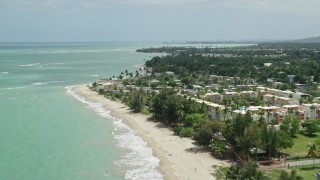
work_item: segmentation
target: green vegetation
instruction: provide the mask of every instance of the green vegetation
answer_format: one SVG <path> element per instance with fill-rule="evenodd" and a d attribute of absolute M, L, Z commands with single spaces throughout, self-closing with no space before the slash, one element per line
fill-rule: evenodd
<path fill-rule="evenodd" d="M 267 43 L 253 46 L 230 48 L 213 48 L 209 46 L 204 48 L 180 47 L 169 47 L 151 48 L 136 50 L 140 52 L 164 52 L 169 54 L 161 57 L 155 57 L 145 62 L 146 67 L 141 68 L 134 73 L 123 72 L 115 79 L 121 79 L 126 91 L 116 86 L 112 89 L 98 89 L 99 94 L 107 96 L 113 99 L 120 99 L 130 107 L 132 111 L 147 114 L 152 114 L 155 120 L 165 124 L 173 130 L 175 134 L 181 137 L 189 137 L 195 140 L 198 145 L 206 147 L 217 158 L 233 157 L 238 163 L 225 170 L 224 176 L 228 179 L 263 179 L 267 178 L 259 169 L 256 161 L 278 159 L 287 155 L 288 160 L 303 158 L 316 158 L 320 156 L 320 140 L 316 141 L 320 125 L 320 120 L 308 119 L 301 123 L 298 119 L 298 112 L 289 108 L 285 119 L 281 120 L 280 129 L 276 128 L 280 121 L 272 113 L 261 108 L 255 111 L 255 122 L 251 113 L 233 115 L 232 111 L 241 109 L 241 107 L 256 106 L 276 105 L 274 95 L 272 102 L 264 102 L 262 95 L 251 96 L 240 94 L 230 96 L 218 97 L 209 97 L 203 96 L 208 92 L 214 94 L 213 92 L 223 93 L 226 89 L 237 92 L 250 90 L 257 92 L 257 84 L 284 90 L 290 90 L 295 91 L 299 84 L 304 86 L 299 91 L 313 95 L 310 97 L 301 99 L 297 104 L 313 102 L 313 96 L 320 96 L 318 85 L 320 78 L 320 44 L 291 44 L 285 43 L 276 45 Z M 296 173 L 300 174 L 301 170 L 289 172 L 279 171 L 275 173 L 274 179 L 301 179 Z M 203 100 L 217 103 L 223 106 L 210 105 L 208 114 L 208 103 L 198 103 Z M 208 117 L 219 116 L 220 121 L 213 121 Z M 293 92 L 288 98 L 294 98 Z M 93 87 L 100 86 L 94 82 Z M 316 114 L 314 106 L 312 114 Z"/>
<path fill-rule="evenodd" d="M 314 160 L 315 158 L 319 158 L 320 156 L 320 149 L 319 145 L 315 144 L 310 144 L 307 146 L 308 150 L 308 154 L 307 154 L 308 156 L 313 158 L 313 169 L 314 167 Z"/>
<path fill-rule="evenodd" d="M 315 134 L 315 133 L 319 132 L 319 127 L 320 121 L 318 120 L 309 120 L 307 121 L 306 121 L 301 124 L 304 129 L 304 131 L 303 131 L 306 135 L 310 136 L 314 136 Z"/>
<path fill-rule="evenodd" d="M 288 170 L 284 170 L 276 169 L 271 170 L 263 171 L 267 177 L 271 180 L 281 180 L 286 179 L 283 177 L 289 177 L 288 180 L 292 180 L 290 178 L 291 174 L 295 176 L 297 180 L 311 180 L 315 179 L 316 175 L 316 174 L 320 172 L 320 164 L 315 164 L 314 168 L 313 169 L 313 165 L 308 165 L 292 167 Z M 295 173 L 291 173 L 294 171 L 295 171 Z"/>
<path fill-rule="evenodd" d="M 294 142 L 295 142 L 292 147 L 292 148 L 287 149 L 287 153 L 290 155 L 286 158 L 290 160 L 291 159 L 303 158 L 307 156 L 307 147 L 308 145 L 313 143 L 317 140 L 317 136 L 312 137 L 306 136 L 302 134 L 297 134 L 296 138 L 294 138 Z"/>
<path fill-rule="evenodd" d="M 219 80 L 209 82 L 207 76 L 212 75 L 234 77 L 238 78 L 232 82 L 232 85 L 247 84 L 251 82 L 256 81 L 263 85 L 270 86 L 269 78 L 275 82 L 282 82 L 276 87 L 282 90 L 290 89 L 294 90 L 296 87 L 295 83 L 306 84 L 305 92 L 314 96 L 320 96 L 320 93 L 317 89 L 317 84 L 312 82 L 320 81 L 320 54 L 319 52 L 320 46 L 316 44 L 311 44 L 312 49 L 308 49 L 300 44 L 298 49 L 294 48 L 290 49 L 285 49 L 265 48 L 265 45 L 231 48 L 212 48 L 170 47 L 152 48 L 137 50 L 139 52 L 166 52 L 170 54 L 162 57 L 155 57 L 145 62 L 145 66 L 153 68 L 152 74 L 170 71 L 181 77 L 183 85 L 190 86 L 194 81 L 199 81 L 206 85 L 211 83 L 215 83 Z M 229 83 L 223 82 L 221 87 L 226 87 Z M 291 80 L 288 75 L 294 75 Z M 269 65 L 264 64 L 269 62 Z"/>
<path fill-rule="evenodd" d="M 315 164 L 317 165 L 309 165 L 294 167 L 292 167 L 292 169 L 297 171 L 297 175 L 298 174 L 305 180 L 310 180 L 315 179 L 316 175 L 316 174 L 320 172 L 320 164 Z"/>
<path fill-rule="evenodd" d="M 247 180 L 245 179 L 252 180 L 267 180 L 267 178 L 261 171 L 257 170 L 258 165 L 257 164 L 257 163 L 253 161 L 249 161 L 244 164 L 240 165 L 239 164 L 231 166 L 226 173 L 226 179 L 235 180 Z"/>
<path fill-rule="evenodd" d="M 266 177 L 270 180 L 278 180 L 278 177 L 282 174 L 280 173 L 284 170 L 278 169 L 273 169 L 271 170 L 264 170 L 262 171 Z"/>
<path fill-rule="evenodd" d="M 295 137 L 297 133 L 299 133 L 300 124 L 298 119 L 295 118 L 293 119 L 289 117 L 285 118 L 285 119 L 281 121 L 280 129 L 286 132 L 292 136 L 293 137 Z"/>

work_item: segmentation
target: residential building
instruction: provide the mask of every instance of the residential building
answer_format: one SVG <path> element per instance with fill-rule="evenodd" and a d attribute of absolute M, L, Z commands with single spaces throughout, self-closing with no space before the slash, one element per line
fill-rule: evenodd
<path fill-rule="evenodd" d="M 219 93 L 208 93 L 206 94 L 205 95 L 205 99 L 208 101 L 216 103 L 221 103 L 223 99 L 223 95 Z"/>
<path fill-rule="evenodd" d="M 254 91 L 243 91 L 239 93 L 239 94 L 241 98 L 250 97 L 257 97 L 257 93 Z"/>

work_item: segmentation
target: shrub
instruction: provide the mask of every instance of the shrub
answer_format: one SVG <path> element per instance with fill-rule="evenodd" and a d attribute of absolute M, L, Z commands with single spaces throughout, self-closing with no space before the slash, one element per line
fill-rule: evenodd
<path fill-rule="evenodd" d="M 181 137 L 192 137 L 194 133 L 194 132 L 193 128 L 189 128 L 187 127 L 185 128 L 181 128 L 181 132 L 180 130 L 179 135 Z"/>
<path fill-rule="evenodd" d="M 173 130 L 174 134 L 179 135 L 183 127 L 177 126 L 178 127 L 174 127 Z"/>

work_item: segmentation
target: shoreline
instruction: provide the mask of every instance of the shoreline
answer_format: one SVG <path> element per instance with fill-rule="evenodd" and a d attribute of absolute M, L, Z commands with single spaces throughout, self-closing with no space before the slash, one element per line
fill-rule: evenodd
<path fill-rule="evenodd" d="M 139 113 L 134 113 L 124 104 L 106 98 L 91 90 L 85 85 L 75 85 L 72 89 L 77 94 L 92 102 L 101 103 L 103 107 L 111 112 L 110 114 L 114 117 L 122 119 L 124 123 L 134 130 L 147 144 L 152 150 L 154 156 L 160 160 L 159 166 L 158 168 L 163 175 L 165 180 L 178 179 L 216 179 L 210 173 L 214 172 L 212 165 L 228 165 L 226 161 L 216 159 L 210 155 L 211 154 L 200 147 L 195 145 L 194 141 L 188 138 L 181 138 L 177 136 L 170 130 L 161 123 L 150 120 L 150 116 Z"/>

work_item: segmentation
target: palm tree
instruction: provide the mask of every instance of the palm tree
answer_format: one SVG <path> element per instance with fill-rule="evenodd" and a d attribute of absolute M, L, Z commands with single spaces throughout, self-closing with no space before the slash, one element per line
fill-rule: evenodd
<path fill-rule="evenodd" d="M 290 118 L 292 118 L 293 110 L 292 108 L 288 108 L 288 113 Z"/>
<path fill-rule="evenodd" d="M 129 74 L 130 77 L 133 77 L 133 73 L 131 71 Z"/>
<path fill-rule="evenodd" d="M 270 123 L 270 119 L 271 113 L 269 109 L 267 112 L 268 122 L 269 125 Z"/>
<path fill-rule="evenodd" d="M 259 108 L 258 114 L 260 115 L 258 123 L 259 125 L 259 127 L 263 127 L 266 123 L 265 124 L 265 119 L 263 118 L 264 112 L 262 108 Z"/>
<path fill-rule="evenodd" d="M 315 157 L 320 157 L 320 151 L 319 147 L 315 144 L 310 144 L 308 145 L 307 146 L 308 150 L 308 154 L 307 155 L 312 157 L 313 159 L 313 169 L 314 167 L 314 161 Z"/>
<path fill-rule="evenodd" d="M 215 108 L 216 119 L 220 120 L 220 107 L 218 106 L 216 107 Z"/>
<path fill-rule="evenodd" d="M 313 104 L 310 108 L 311 112 L 311 118 L 315 118 L 314 113 L 315 115 L 315 109 L 316 109 L 314 105 Z"/>
<path fill-rule="evenodd" d="M 275 101 L 275 96 L 272 96 L 272 105 L 274 105 Z"/>
<path fill-rule="evenodd" d="M 229 111 L 229 109 L 226 105 L 223 111 L 224 115 L 224 121 L 226 121 L 226 116 Z"/>

